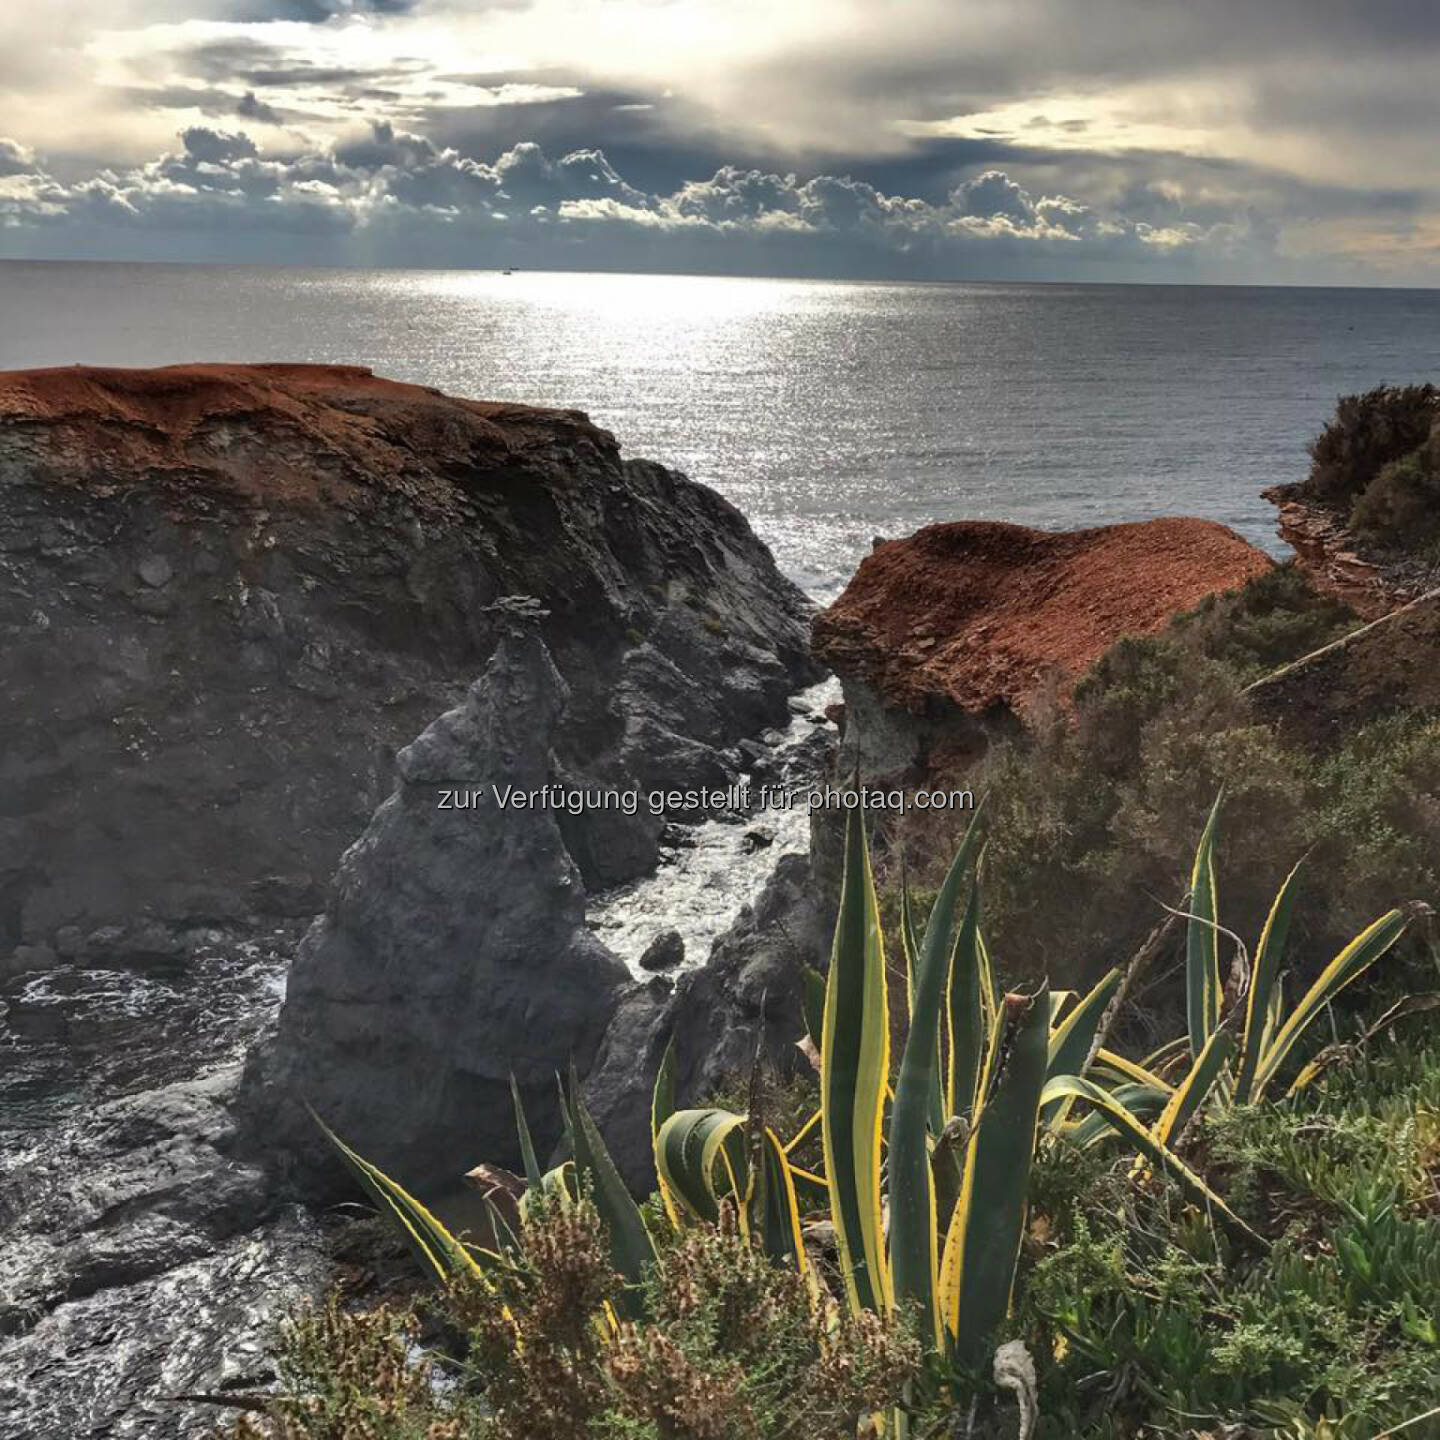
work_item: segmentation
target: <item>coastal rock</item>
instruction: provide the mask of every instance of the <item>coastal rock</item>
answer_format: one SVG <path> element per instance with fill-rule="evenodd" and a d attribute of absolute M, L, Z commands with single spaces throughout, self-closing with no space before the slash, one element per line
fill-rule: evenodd
<path fill-rule="evenodd" d="M 539 620 L 512 616 L 491 661 L 461 704 L 440 717 L 397 756 L 395 789 L 342 859 L 326 909 L 306 935 L 293 964 L 276 1039 L 254 1062 L 248 1104 L 256 1135 L 285 1144 L 317 1178 L 329 1179 L 336 1162 L 304 1104 L 371 1161 L 415 1188 L 444 1186 L 482 1160 L 518 1164 L 509 1078 L 517 1080 L 541 1147 L 555 1141 L 554 1077 L 572 1065 L 586 1074 L 629 973 L 585 927 L 584 888 L 550 808 L 497 802 L 497 792 L 536 793 L 551 782 L 550 749 L 567 692 L 540 636 Z M 446 797 L 473 795 L 473 805 L 457 809 Z"/>
<path fill-rule="evenodd" d="M 1370 553 L 1350 530 L 1344 516 L 1308 497 L 1304 484 L 1286 484 L 1263 490 L 1262 497 L 1277 507 L 1277 534 L 1294 549 L 1299 561 L 1321 591 L 1335 596 L 1366 620 L 1374 620 L 1417 597 L 1424 587 L 1425 576 L 1416 573 L 1414 557 Z"/>
<path fill-rule="evenodd" d="M 495 600 L 514 593 L 542 601 L 544 638 L 571 692 L 555 742 L 558 774 L 598 787 L 681 786 L 728 776 L 721 751 L 787 717 L 787 695 L 819 674 L 807 652 L 808 601 L 781 574 L 740 513 L 709 490 L 653 463 L 622 459 L 615 439 L 577 412 L 480 403 L 378 378 L 360 367 L 202 365 L 137 371 L 78 368 L 0 373 L 0 629 L 14 701 L 0 713 L 0 951 L 148 916 L 195 925 L 265 914 L 309 915 L 339 856 L 386 793 L 394 751 L 461 696 L 496 644 Z M 563 818 L 568 846 L 590 883 L 617 883 L 654 865 L 662 820 L 642 808 L 636 817 L 605 809 Z"/>
<path fill-rule="evenodd" d="M 640 955 L 639 964 L 642 969 L 649 971 L 661 971 L 675 968 L 683 964 L 685 957 L 684 939 L 676 929 L 661 931 Z"/>
<path fill-rule="evenodd" d="M 622 1175 L 637 1194 L 648 1194 L 655 1184 L 651 1135 L 651 1102 L 655 1080 L 667 1044 L 673 1044 L 677 1099 L 682 1106 L 710 1102 L 721 1089 L 743 1084 L 758 1051 L 771 1070 L 785 1075 L 804 1062 L 795 1043 L 803 1036 L 803 969 L 821 964 L 833 912 L 825 913 L 806 855 L 782 856 L 755 905 L 742 911 L 729 931 L 717 940 L 705 965 L 680 977 L 669 999 L 645 985 L 634 985 L 624 994 L 585 1087 L 586 1098 Z"/>
<path fill-rule="evenodd" d="M 838 673 L 844 690 L 845 728 L 842 763 L 870 779 L 909 771 L 953 769 L 982 754 L 990 740 L 1065 702 L 1075 681 L 1122 635 L 1157 632 L 1175 614 L 1266 571 L 1274 562 L 1225 526 L 1198 519 L 1170 518 L 1073 532 L 1044 532 L 1006 523 L 969 521 L 928 526 L 907 539 L 881 541 L 865 559 L 838 601 L 814 619 L 815 653 Z"/>

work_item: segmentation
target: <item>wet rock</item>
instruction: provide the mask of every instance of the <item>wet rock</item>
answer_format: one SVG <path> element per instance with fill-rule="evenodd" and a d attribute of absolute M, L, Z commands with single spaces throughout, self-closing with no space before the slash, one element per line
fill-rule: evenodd
<path fill-rule="evenodd" d="M 683 938 L 677 930 L 662 931 L 645 949 L 638 962 L 641 968 L 648 971 L 660 971 L 674 968 L 683 964 L 685 957 L 685 946 Z"/>
<path fill-rule="evenodd" d="M 370 1160 L 415 1188 L 447 1183 L 481 1160 L 519 1166 L 509 1094 L 512 1073 L 520 1087 L 542 1147 L 555 1138 L 554 1076 L 571 1065 L 587 1072 L 628 973 L 585 928 L 583 886 L 550 809 L 496 804 L 495 791 L 538 792 L 550 782 L 550 744 L 561 717 L 566 690 L 532 621 L 513 621 L 482 676 L 461 704 L 440 717 L 398 755 L 396 787 L 341 862 L 326 909 L 305 938 L 293 965 L 276 1041 L 253 1065 L 246 1105 L 257 1139 L 288 1146 L 308 1182 L 326 1186 L 342 1179 L 303 1102 Z M 446 799 L 459 790 L 480 796 L 480 808 L 455 809 Z"/>
<path fill-rule="evenodd" d="M 84 934 L 143 913 L 173 924 L 233 923 L 252 910 L 291 916 L 314 900 L 304 877 L 323 881 L 388 790 L 392 753 L 458 700 L 493 650 L 498 628 L 487 607 L 501 594 L 525 593 L 545 602 L 544 637 L 573 697 L 555 740 L 559 768 L 578 779 L 626 788 L 707 785 L 730 773 L 718 752 L 786 716 L 786 696 L 817 673 L 807 651 L 808 605 L 732 505 L 664 467 L 622 458 L 616 441 L 576 412 L 464 401 L 350 368 L 270 365 L 0 372 L 0 627 L 14 699 L 0 715 L 0 952 L 74 926 Z M 661 821 L 597 811 L 566 819 L 567 843 L 590 882 L 619 883 L 654 866 Z"/>
<path fill-rule="evenodd" d="M 650 1125 L 654 1083 L 667 1043 L 674 1044 L 678 1102 L 700 1104 L 747 1075 L 757 1051 L 780 1073 L 788 1073 L 803 1061 L 795 1044 L 804 1031 L 802 1004 L 804 967 L 822 964 L 829 923 L 815 889 L 806 855 L 782 856 L 754 907 L 745 907 L 730 930 L 718 940 L 704 966 L 680 976 L 669 999 L 642 984 L 631 987 L 621 999 L 584 1091 L 623 1177 L 637 1194 L 648 1194 L 654 1183 Z"/>
<path fill-rule="evenodd" d="M 775 837 L 773 831 L 763 826 L 755 826 L 746 830 L 742 842 L 742 846 L 746 853 L 753 853 L 771 846 L 774 842 Z"/>

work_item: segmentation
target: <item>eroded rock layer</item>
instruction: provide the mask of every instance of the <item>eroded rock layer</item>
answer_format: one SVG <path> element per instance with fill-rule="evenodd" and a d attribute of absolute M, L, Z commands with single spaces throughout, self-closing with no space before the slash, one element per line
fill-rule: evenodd
<path fill-rule="evenodd" d="M 338 857 L 388 790 L 393 752 L 465 693 L 495 644 L 494 600 L 509 594 L 536 596 L 548 611 L 542 632 L 571 696 L 555 742 L 558 779 L 603 786 L 725 784 L 733 742 L 785 718 L 785 695 L 816 673 L 807 653 L 807 605 L 736 510 L 711 491 L 653 463 L 622 459 L 614 439 L 579 413 L 475 402 L 381 379 L 360 368 L 264 365 L 0 372 L 0 643 L 6 648 L 7 697 L 0 711 L 0 952 L 146 916 L 185 922 L 265 912 L 314 913 Z M 612 810 L 565 818 L 566 843 L 588 881 L 605 883 L 641 873 L 653 863 L 660 820 L 642 811 L 632 818 Z"/>
<path fill-rule="evenodd" d="M 1056 534 L 1003 523 L 971 521 L 928 526 L 907 539 L 878 542 L 839 599 L 813 622 L 815 653 L 838 673 L 845 688 L 847 760 L 855 754 L 865 774 L 883 774 L 946 758 L 959 760 L 982 751 L 991 733 L 1022 723 L 1035 706 L 1064 699 L 1074 681 L 1122 635 L 1152 633 L 1211 594 L 1236 587 L 1272 566 L 1269 557 L 1222 525 L 1198 519 L 1170 518 Z"/>

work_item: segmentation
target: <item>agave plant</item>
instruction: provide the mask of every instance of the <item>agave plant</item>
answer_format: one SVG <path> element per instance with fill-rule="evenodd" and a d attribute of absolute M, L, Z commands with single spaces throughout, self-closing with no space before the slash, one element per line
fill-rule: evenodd
<path fill-rule="evenodd" d="M 1039 1136 L 1063 1128 L 1070 1105 L 1085 1100 L 1122 1127 L 1130 1113 L 1083 1077 L 1122 977 L 1113 969 L 1083 998 L 1040 988 L 999 998 L 981 926 L 978 814 L 951 864 L 918 940 L 908 893 L 902 891 L 900 941 L 906 964 L 907 1033 L 891 1091 L 891 999 L 879 911 L 862 820 L 852 815 L 847 830 L 841 900 L 827 977 L 810 981 L 805 1007 L 819 1068 L 821 1107 L 796 1137 L 785 1143 L 755 1112 L 655 1107 L 655 1156 L 667 1211 L 680 1223 L 703 1223 L 733 1205 L 748 1233 L 778 1258 L 806 1266 L 803 1220 L 818 1209 L 833 1227 L 845 1300 L 853 1310 L 912 1310 L 932 1351 L 969 1367 L 983 1358 L 1008 1309 L 1024 1225 L 1029 1174 Z M 1208 1204 L 1224 1205 L 1137 1121 L 1150 1153 Z M 817 1125 L 822 1137 L 823 1173 L 800 1169 L 792 1156 Z M 1173 1088 L 1154 1078 L 1165 1099 Z"/>
<path fill-rule="evenodd" d="M 1186 942 L 1187 1033 L 1137 1065 L 1102 1049 L 1096 1076 L 1117 1082 L 1103 1103 L 1082 1087 L 1056 1087 L 1058 1091 L 1092 1101 L 1092 1113 L 1069 1129 L 1070 1137 L 1089 1144 L 1112 1130 L 1168 1148 L 1174 1145 L 1190 1120 L 1212 1099 L 1239 1106 L 1261 1103 L 1304 1034 L 1333 999 L 1396 945 L 1409 924 L 1406 911 L 1391 908 L 1354 937 L 1324 968 L 1295 1006 L 1287 1010 L 1283 996 L 1283 962 L 1304 861 L 1293 867 L 1278 890 L 1251 961 L 1239 941 L 1231 989 L 1237 992 L 1228 1014 L 1223 1012 L 1219 938 L 1227 933 L 1220 924 L 1215 854 L 1223 791 L 1213 805 L 1196 850 L 1190 878 Z M 1169 1083 L 1159 1074 L 1189 1049 L 1190 1062 L 1177 1084 Z M 1317 1071 L 1313 1063 L 1301 1069 L 1286 1094 L 1302 1089 Z"/>

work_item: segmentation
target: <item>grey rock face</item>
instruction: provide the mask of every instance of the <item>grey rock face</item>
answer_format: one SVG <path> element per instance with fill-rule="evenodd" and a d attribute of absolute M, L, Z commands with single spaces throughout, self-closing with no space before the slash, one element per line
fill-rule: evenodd
<path fill-rule="evenodd" d="M 617 442 L 578 413 L 481 404 L 378 380 L 355 368 L 236 366 L 137 371 L 11 372 L 0 385 L 0 631 L 9 703 L 0 708 L 0 953 L 148 915 L 176 924 L 243 921 L 250 914 L 309 916 L 341 853 L 387 793 L 394 751 L 460 698 L 495 646 L 493 600 L 520 592 L 545 603 L 544 638 L 572 696 L 554 742 L 559 769 L 572 783 L 621 787 L 725 783 L 724 748 L 784 718 L 787 694 L 819 673 L 808 656 L 808 602 L 780 573 L 740 513 L 712 492 L 661 466 L 621 458 Z M 620 883 L 653 867 L 662 821 L 641 811 L 635 818 L 601 810 L 564 819 L 567 845 L 590 884 Z"/>
<path fill-rule="evenodd" d="M 334 1165 L 327 1145 L 300 1105 L 302 1098 L 367 1158 L 414 1187 L 450 1183 L 480 1160 L 516 1159 L 508 1076 L 514 1072 L 543 1145 L 553 1139 L 555 1073 L 588 1069 L 628 974 L 584 926 L 584 887 L 549 809 L 498 803 L 497 793 L 538 792 L 550 781 L 550 742 L 561 716 L 566 690 L 532 622 L 516 623 L 463 703 L 439 718 L 397 756 L 397 786 L 341 861 L 328 906 L 299 947 L 272 1051 L 254 1067 L 251 1107 L 259 1133 L 283 1139 L 323 1169 Z M 456 793 L 472 798 L 465 809 L 452 805 Z"/>

